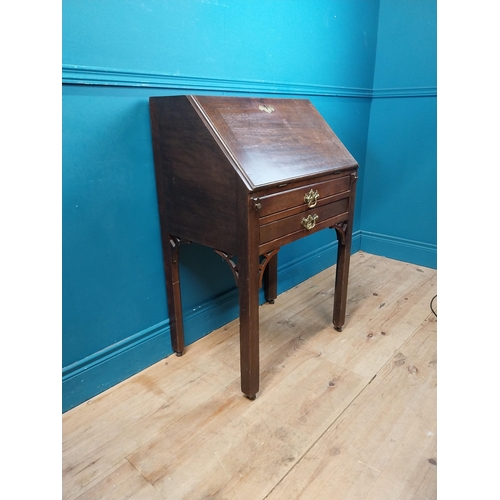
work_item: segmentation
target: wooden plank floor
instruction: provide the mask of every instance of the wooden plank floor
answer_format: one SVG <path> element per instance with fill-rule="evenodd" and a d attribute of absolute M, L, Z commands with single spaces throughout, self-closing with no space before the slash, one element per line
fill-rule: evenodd
<path fill-rule="evenodd" d="M 436 317 L 430 309 L 431 299 L 437 294 L 435 270 L 359 252 L 352 257 L 346 328 L 339 334 L 331 325 L 335 266 L 277 297 L 275 305 L 264 304 L 260 309 L 261 341 L 261 392 L 253 403 L 240 393 L 238 323 L 237 319 L 188 347 L 183 357 L 171 356 L 63 415 L 63 496 L 64 500 L 105 499 L 174 499 L 281 500 L 344 499 L 349 500 L 436 499 L 437 466 L 436 445 Z"/>

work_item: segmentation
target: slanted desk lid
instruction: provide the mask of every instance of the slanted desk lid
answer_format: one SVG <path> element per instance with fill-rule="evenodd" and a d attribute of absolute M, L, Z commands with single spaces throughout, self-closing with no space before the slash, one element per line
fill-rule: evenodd
<path fill-rule="evenodd" d="M 356 161 L 310 102 L 304 99 L 273 99 L 211 96 L 189 96 L 192 103 L 198 108 L 213 131 L 232 157 L 242 176 L 252 189 L 284 181 L 328 173 L 358 166 Z"/>

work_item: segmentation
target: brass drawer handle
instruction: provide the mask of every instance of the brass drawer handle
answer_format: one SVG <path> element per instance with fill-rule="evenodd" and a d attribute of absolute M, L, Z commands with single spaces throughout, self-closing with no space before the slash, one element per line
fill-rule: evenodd
<path fill-rule="evenodd" d="M 302 219 L 301 224 L 308 230 L 310 230 L 314 228 L 317 220 L 318 220 L 318 215 L 314 214 L 314 215 L 309 214 L 307 217 Z"/>
<path fill-rule="evenodd" d="M 312 208 L 316 206 L 319 196 L 320 196 L 317 190 L 315 190 L 311 189 L 304 197 L 304 202 L 307 203 L 309 208 Z"/>

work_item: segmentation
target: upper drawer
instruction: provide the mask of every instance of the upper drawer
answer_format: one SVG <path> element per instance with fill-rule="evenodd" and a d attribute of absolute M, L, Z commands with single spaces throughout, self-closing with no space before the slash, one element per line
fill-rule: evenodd
<path fill-rule="evenodd" d="M 324 198 L 350 190 L 350 174 L 345 176 L 325 181 L 312 183 L 307 185 L 281 192 L 267 195 L 259 198 L 258 202 L 262 205 L 259 211 L 260 218 L 268 215 L 298 206 L 313 207 Z"/>

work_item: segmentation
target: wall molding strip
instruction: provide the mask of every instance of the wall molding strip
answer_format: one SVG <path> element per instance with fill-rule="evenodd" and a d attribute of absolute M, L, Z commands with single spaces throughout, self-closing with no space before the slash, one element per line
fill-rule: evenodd
<path fill-rule="evenodd" d="M 403 87 L 401 88 L 389 88 L 373 89 L 372 94 L 372 98 L 385 98 L 418 97 L 437 97 L 437 87 Z"/>
<path fill-rule="evenodd" d="M 255 80 L 242 80 L 196 77 L 137 71 L 63 64 L 62 69 L 62 83 L 77 85 L 95 85 L 152 88 L 164 88 L 184 90 L 225 91 L 253 93 L 314 95 L 336 97 L 371 97 L 371 89 L 321 85 L 298 83 L 261 81 Z"/>
<path fill-rule="evenodd" d="M 87 370 L 108 361 L 114 357 L 136 347 L 142 343 L 148 341 L 169 331 L 168 320 L 166 320 L 131 336 L 106 348 L 63 368 L 62 373 L 62 378 L 63 382 L 72 377 L 78 376 Z"/>
<path fill-rule="evenodd" d="M 162 88 L 187 90 L 276 94 L 366 98 L 437 97 L 437 87 L 410 87 L 374 89 L 284 82 L 275 82 L 255 80 L 240 80 L 186 76 L 99 67 L 63 64 L 62 69 L 62 83 L 68 85 L 90 85 L 153 88 Z"/>
<path fill-rule="evenodd" d="M 437 268 L 437 245 L 424 243 L 420 242 L 367 231 L 361 231 L 361 240 L 360 249 L 365 252 L 393 259 L 411 263 L 435 269 Z"/>

